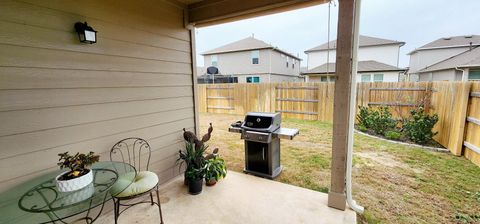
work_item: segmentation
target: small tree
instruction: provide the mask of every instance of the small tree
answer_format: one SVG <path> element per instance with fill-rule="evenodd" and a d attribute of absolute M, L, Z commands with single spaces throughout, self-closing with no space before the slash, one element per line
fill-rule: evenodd
<path fill-rule="evenodd" d="M 438 121 L 438 115 L 436 114 L 432 115 L 426 114 L 423 107 L 418 108 L 410 111 L 411 117 L 404 125 L 404 131 L 406 136 L 412 141 L 416 143 L 424 144 L 430 142 L 432 139 L 438 132 L 433 132 L 432 130 L 434 126 Z"/>

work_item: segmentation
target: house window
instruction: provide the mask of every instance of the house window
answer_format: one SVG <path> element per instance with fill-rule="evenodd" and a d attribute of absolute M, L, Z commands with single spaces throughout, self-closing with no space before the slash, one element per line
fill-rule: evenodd
<path fill-rule="evenodd" d="M 334 76 L 330 76 L 330 82 L 335 82 L 336 81 L 336 77 Z"/>
<path fill-rule="evenodd" d="M 246 82 L 249 83 L 260 83 L 260 77 L 256 76 L 252 77 L 246 77 Z"/>
<path fill-rule="evenodd" d="M 373 81 L 376 82 L 383 82 L 383 79 L 384 75 L 382 74 L 374 74 Z"/>
<path fill-rule="evenodd" d="M 213 66 L 217 67 L 218 65 L 218 59 L 217 55 L 211 55 L 211 66 Z"/>
<path fill-rule="evenodd" d="M 320 79 L 321 82 L 328 82 L 328 77 L 326 76 L 321 76 Z"/>
<path fill-rule="evenodd" d="M 259 64 L 259 50 L 253 50 L 255 51 L 251 51 L 251 56 L 252 64 Z"/>
<path fill-rule="evenodd" d="M 286 66 L 288 69 L 289 65 L 289 60 L 290 60 L 288 56 L 286 58 Z"/>
<path fill-rule="evenodd" d="M 468 80 L 480 80 L 480 70 L 471 70 L 470 72 L 469 70 Z"/>
<path fill-rule="evenodd" d="M 369 74 L 362 74 L 361 77 L 361 82 L 371 82 L 371 75 Z"/>

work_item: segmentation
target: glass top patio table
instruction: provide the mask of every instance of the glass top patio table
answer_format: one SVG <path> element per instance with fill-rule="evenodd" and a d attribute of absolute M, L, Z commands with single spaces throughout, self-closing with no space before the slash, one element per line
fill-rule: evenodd
<path fill-rule="evenodd" d="M 82 219 L 86 219 L 89 224 L 93 221 L 101 214 L 105 202 L 111 199 L 112 195 L 116 195 L 125 189 L 134 181 L 136 174 L 135 168 L 127 163 L 117 162 L 98 162 L 91 167 L 94 175 L 94 181 L 86 187 L 76 191 L 68 192 L 59 192 L 55 185 L 55 177 L 63 171 L 58 171 L 49 173 L 21 184 L 12 189 L 0 194 L 0 224 L 7 223 L 46 223 L 61 222 L 70 217 L 77 215 Z M 91 209 L 101 205 L 99 213 L 94 217 L 89 217 Z M 115 188 L 115 193 L 111 188 L 121 174 L 122 179 Z M 83 217 L 78 214 L 88 213 Z"/>

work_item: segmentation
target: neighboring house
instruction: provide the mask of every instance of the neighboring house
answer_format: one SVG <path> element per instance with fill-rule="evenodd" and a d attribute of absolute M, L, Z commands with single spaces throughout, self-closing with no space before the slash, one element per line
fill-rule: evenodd
<path fill-rule="evenodd" d="M 441 38 L 416 49 L 409 53 L 410 57 L 410 66 L 409 75 L 411 81 L 449 81 L 472 80 L 479 80 L 480 62 L 479 58 L 480 54 L 480 35 L 470 35 L 468 36 L 458 36 L 445 38 Z"/>
<path fill-rule="evenodd" d="M 476 47 L 441 61 L 418 71 L 419 77 L 418 75 L 419 81 L 461 81 L 476 80 L 480 80 L 480 47 Z"/>
<path fill-rule="evenodd" d="M 370 82 L 396 82 L 400 81 L 400 76 L 404 74 L 406 69 L 398 68 L 400 47 L 406 43 L 402 42 L 361 35 L 359 37 L 359 48 L 357 53 L 357 57 L 359 62 L 358 69 L 357 81 Z M 313 82 L 317 82 L 321 81 L 325 82 L 334 80 L 335 76 L 334 72 L 335 68 L 336 52 L 336 40 L 334 40 L 323 44 L 305 51 L 308 57 L 307 64 L 308 70 L 302 73 L 306 78 L 306 81 Z"/>
<path fill-rule="evenodd" d="M 297 81 L 304 81 L 300 74 L 300 58 L 296 56 L 264 42 L 253 37 L 249 37 L 208 51 L 200 54 L 204 56 L 204 67 L 214 66 L 219 69 L 220 74 L 230 76 L 237 77 L 238 83 L 253 83 Z"/>
<path fill-rule="evenodd" d="M 399 82 L 399 74 L 405 73 L 405 70 L 394 66 L 371 60 L 369 61 L 359 61 L 358 63 L 356 80 L 359 82 Z M 314 68 L 303 73 L 302 74 L 307 78 L 306 82 L 332 82 L 336 80 L 335 71 L 335 63 L 328 63 Z"/>

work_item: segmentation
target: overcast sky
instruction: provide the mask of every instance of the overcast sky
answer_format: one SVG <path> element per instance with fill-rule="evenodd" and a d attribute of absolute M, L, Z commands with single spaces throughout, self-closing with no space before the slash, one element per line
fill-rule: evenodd
<path fill-rule="evenodd" d="M 407 67 L 409 58 L 406 54 L 412 50 L 439 38 L 444 37 L 462 35 L 480 34 L 480 0 L 362 0 L 360 28 L 360 34 L 370 36 L 406 42 L 400 53 L 400 67 Z M 297 54 L 303 59 L 302 66 L 306 66 L 307 58 L 303 51 L 321 44 L 327 42 L 327 34 L 328 4 L 321 5 L 262 17 L 196 29 L 197 53 L 199 53 L 245 38 L 254 34 L 255 38 L 259 39 L 292 53 Z M 331 40 L 336 39 L 336 33 L 338 13 L 338 3 L 337 7 L 331 6 Z M 197 55 L 197 64 L 203 67 L 203 56 Z"/>

